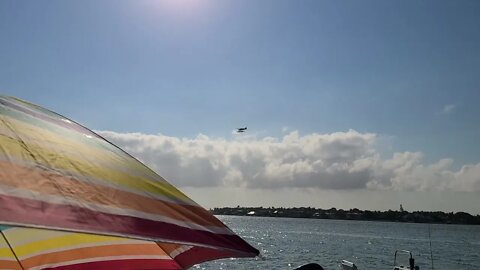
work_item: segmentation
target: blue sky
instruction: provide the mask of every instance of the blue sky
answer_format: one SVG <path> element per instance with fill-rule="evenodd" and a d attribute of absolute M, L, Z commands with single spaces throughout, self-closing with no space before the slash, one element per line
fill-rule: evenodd
<path fill-rule="evenodd" d="M 453 168 L 458 171 L 463 165 L 480 163 L 480 105 L 480 1 L 474 1 L 232 1 L 198 1 L 194 0 L 166 1 L 107 1 L 0 1 L 0 91 L 45 106 L 95 129 L 124 133 L 161 134 L 181 138 L 193 138 L 199 134 L 231 140 L 236 138 L 230 133 L 235 127 L 248 125 L 250 133 L 259 138 L 268 137 L 281 138 L 288 131 L 297 131 L 301 134 L 329 134 L 352 129 L 362 134 L 376 133 L 382 145 L 377 151 L 386 158 L 396 152 L 422 152 L 426 165 L 444 158 L 453 159 Z"/>

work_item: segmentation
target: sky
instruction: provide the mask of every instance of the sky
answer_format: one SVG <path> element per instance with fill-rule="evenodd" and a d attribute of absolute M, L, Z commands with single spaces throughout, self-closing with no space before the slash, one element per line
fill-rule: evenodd
<path fill-rule="evenodd" d="M 96 131 L 145 163 L 205 207 L 238 206 L 308 206 L 324 208 L 398 209 L 401 203 L 406 210 L 464 211 L 480 215 L 480 47 L 480 1 L 446 1 L 438 0 L 412 1 L 366 0 L 362 1 L 284 0 L 245 1 L 236 0 L 94 1 L 5 1 L 0 1 L 0 93 L 17 97 L 51 109 Z M 247 132 L 237 135 L 234 128 L 248 126 Z"/>

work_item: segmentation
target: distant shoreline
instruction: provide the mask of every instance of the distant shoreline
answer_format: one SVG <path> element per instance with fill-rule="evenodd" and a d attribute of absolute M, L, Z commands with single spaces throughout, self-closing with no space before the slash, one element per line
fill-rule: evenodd
<path fill-rule="evenodd" d="M 375 211 L 354 209 L 346 210 L 333 208 L 327 209 L 323 209 L 307 207 L 283 208 L 277 208 L 271 207 L 267 208 L 261 207 L 226 207 L 210 209 L 210 212 L 215 215 L 253 216 L 264 217 L 279 217 L 300 218 L 323 219 L 350 220 L 381 221 L 416 223 L 449 224 L 480 225 L 480 215 L 474 216 L 468 213 L 462 212 L 449 212 L 447 213 L 439 211 L 432 212 L 420 211 L 409 212 L 407 211 L 395 211 L 391 210 L 385 211 Z"/>

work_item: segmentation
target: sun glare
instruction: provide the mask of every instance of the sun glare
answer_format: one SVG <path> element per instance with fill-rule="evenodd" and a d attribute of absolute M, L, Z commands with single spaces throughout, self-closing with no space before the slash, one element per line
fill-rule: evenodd
<path fill-rule="evenodd" d="M 162 0 L 158 1 L 150 1 L 149 3 L 153 6 L 167 12 L 171 12 L 175 13 L 179 15 L 184 14 L 190 15 L 199 11 L 205 8 L 207 1 L 195 0 Z"/>

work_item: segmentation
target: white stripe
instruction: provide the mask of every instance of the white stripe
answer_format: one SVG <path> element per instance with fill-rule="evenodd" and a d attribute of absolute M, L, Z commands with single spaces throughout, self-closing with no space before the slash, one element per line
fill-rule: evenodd
<path fill-rule="evenodd" d="M 19 198 L 30 199 L 41 201 L 54 204 L 58 204 L 85 208 L 94 211 L 117 215 L 133 217 L 155 221 L 168 223 L 180 226 L 185 228 L 210 232 L 219 234 L 234 235 L 234 233 L 227 227 L 205 226 L 189 222 L 184 222 L 167 217 L 159 215 L 150 214 L 129 209 L 122 209 L 110 206 L 106 206 L 82 201 L 54 195 L 50 195 L 37 192 L 26 189 L 16 188 L 1 184 L 0 185 L 0 194 L 10 196 L 14 196 Z"/>
<path fill-rule="evenodd" d="M 174 250 L 169 254 L 173 259 L 177 256 L 193 248 L 193 246 L 182 245 L 182 246 Z"/>
<path fill-rule="evenodd" d="M 171 258 L 167 256 L 153 255 L 130 255 L 126 256 L 114 256 L 100 257 L 83 259 L 68 261 L 69 262 L 56 263 L 46 264 L 29 268 L 29 270 L 38 270 L 51 267 L 57 267 L 78 264 L 93 262 L 110 261 L 126 260 L 133 259 L 147 259 L 168 260 L 172 260 Z"/>
<path fill-rule="evenodd" d="M 0 236 L 0 249 L 5 248 L 9 248 L 8 244 L 7 243 L 4 238 Z"/>
<path fill-rule="evenodd" d="M 9 240 L 13 247 L 16 247 L 28 244 L 34 242 L 59 237 L 70 234 L 70 233 L 66 232 L 50 230 L 29 229 L 23 228 L 13 227 L 6 230 L 2 231 Z M 37 230 L 42 233 L 37 233 L 29 234 L 28 238 L 22 238 L 23 232 L 20 230 L 33 230 L 31 231 Z"/>

